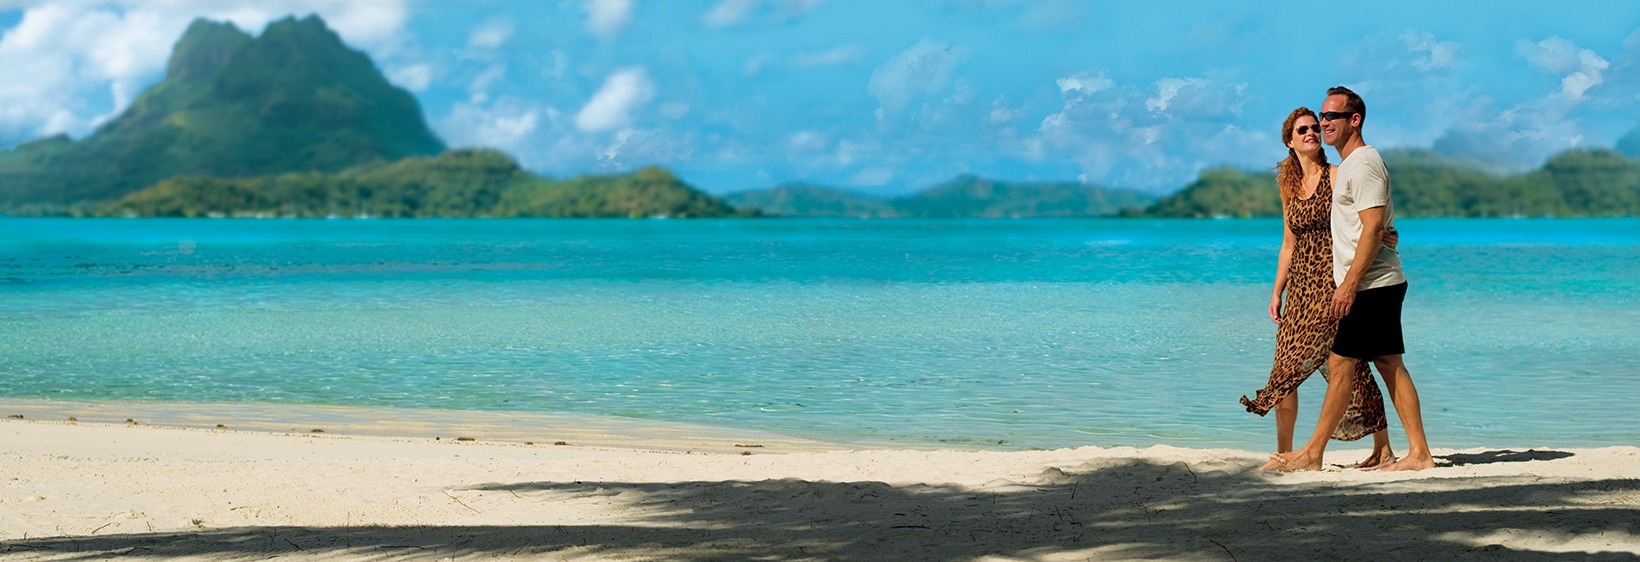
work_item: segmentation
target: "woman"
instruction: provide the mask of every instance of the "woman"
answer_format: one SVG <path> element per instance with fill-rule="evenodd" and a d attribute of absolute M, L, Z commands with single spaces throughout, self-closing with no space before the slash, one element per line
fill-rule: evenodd
<path fill-rule="evenodd" d="M 1267 385 L 1256 393 L 1256 399 L 1240 398 L 1248 411 L 1263 416 L 1273 407 L 1276 411 L 1278 453 L 1291 451 L 1294 426 L 1298 408 L 1297 387 L 1318 369 L 1324 370 L 1338 323 L 1326 310 L 1334 292 L 1330 226 L 1333 167 L 1328 164 L 1316 114 L 1303 106 L 1292 111 L 1283 124 L 1282 139 L 1289 149 L 1288 157 L 1277 166 L 1277 179 L 1283 207 L 1284 231 L 1275 283 L 1268 311 L 1270 318 L 1278 325 L 1276 357 Z M 1373 453 L 1357 466 L 1363 468 L 1377 467 L 1395 461 L 1389 446 L 1383 398 L 1366 362 L 1359 362 L 1356 372 L 1341 375 L 1358 377 L 1346 417 L 1333 434 L 1334 439 L 1353 441 L 1371 433 L 1375 436 Z M 1394 233 L 1387 235 L 1385 243 L 1394 246 Z"/>

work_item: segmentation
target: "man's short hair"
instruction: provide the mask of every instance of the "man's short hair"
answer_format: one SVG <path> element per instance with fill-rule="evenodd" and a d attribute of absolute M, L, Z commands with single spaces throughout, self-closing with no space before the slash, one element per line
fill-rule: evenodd
<path fill-rule="evenodd" d="M 1360 96 L 1348 88 L 1343 86 L 1336 86 L 1327 90 L 1327 96 L 1341 95 L 1346 96 L 1347 100 L 1344 109 L 1349 112 L 1361 114 L 1364 122 L 1366 115 L 1366 105 Z"/>

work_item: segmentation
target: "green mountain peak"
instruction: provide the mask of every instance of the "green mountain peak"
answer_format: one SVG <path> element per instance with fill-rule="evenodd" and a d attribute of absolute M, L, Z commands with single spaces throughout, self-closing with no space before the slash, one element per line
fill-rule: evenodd
<path fill-rule="evenodd" d="M 298 172 L 333 172 L 368 163 L 439 154 L 446 147 L 427 126 L 418 102 L 407 92 L 390 84 L 365 54 L 348 47 L 318 16 L 282 19 L 269 25 L 260 37 L 252 38 L 229 23 L 195 20 L 177 42 L 164 80 L 140 94 L 128 109 L 81 141 L 30 142 L 0 153 L 0 206 L 36 203 L 60 205 L 113 200 L 173 176 L 239 177 Z"/>
<path fill-rule="evenodd" d="M 216 22 L 201 18 L 193 21 L 175 46 L 167 67 L 166 76 L 168 80 L 181 81 L 208 80 L 227 64 L 236 52 L 253 41 L 252 37 L 228 22 Z"/>

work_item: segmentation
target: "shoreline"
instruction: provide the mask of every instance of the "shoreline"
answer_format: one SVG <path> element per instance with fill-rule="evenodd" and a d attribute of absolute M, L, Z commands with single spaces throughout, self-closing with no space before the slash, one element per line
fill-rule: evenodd
<path fill-rule="evenodd" d="M 790 436 L 774 432 L 707 425 L 598 416 L 511 411 L 446 410 L 386 407 L 263 403 L 199 403 L 117 400 L 103 401 L 0 398 L 0 415 L 9 419 L 53 423 L 153 427 L 157 428 L 301 435 L 353 436 L 435 441 L 454 440 L 521 444 L 550 444 L 560 442 L 601 447 L 732 452 L 750 445 L 787 451 L 826 450 L 887 445 L 835 442 Z"/>
<path fill-rule="evenodd" d="M 1115 558 L 1287 560 L 1364 557 L 1392 559 L 1541 559 L 1559 556 L 1640 558 L 1640 448 L 1436 450 L 1438 469 L 1390 474 L 1338 469 L 1293 475 L 1258 472 L 1263 454 L 1231 449 L 1192 449 L 1164 446 L 1011 451 L 825 447 L 772 442 L 756 448 L 714 447 L 723 441 L 588 441 L 563 445 L 498 440 L 213 429 L 38 419 L 0 419 L 0 556 L 32 561 L 127 555 L 204 560 L 297 555 L 303 559 L 348 560 L 391 557 L 610 560 L 778 559 L 783 560 L 1069 560 Z M 1336 449 L 1329 462 L 1355 461 L 1356 450 Z"/>

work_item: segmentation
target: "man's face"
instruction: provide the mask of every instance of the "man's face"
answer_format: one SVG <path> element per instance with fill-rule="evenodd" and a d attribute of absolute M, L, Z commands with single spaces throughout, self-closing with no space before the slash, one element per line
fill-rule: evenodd
<path fill-rule="evenodd" d="M 1321 119 L 1321 127 L 1325 142 L 1331 146 L 1338 147 L 1346 141 L 1352 134 L 1354 130 L 1353 119 L 1353 113 L 1342 118 L 1332 119 Z M 1348 98 L 1343 95 L 1333 95 L 1326 98 L 1321 107 L 1321 113 L 1337 112 L 1342 113 L 1347 111 Z"/>

